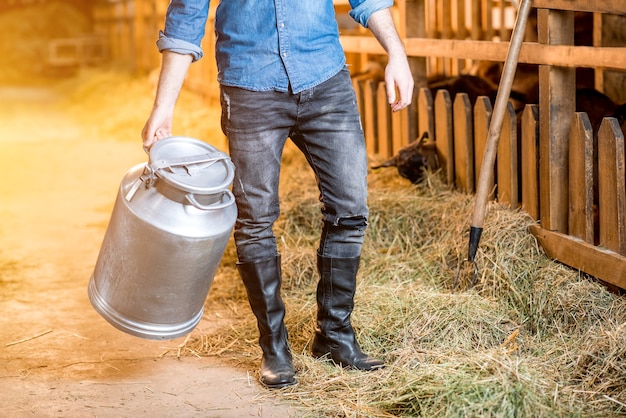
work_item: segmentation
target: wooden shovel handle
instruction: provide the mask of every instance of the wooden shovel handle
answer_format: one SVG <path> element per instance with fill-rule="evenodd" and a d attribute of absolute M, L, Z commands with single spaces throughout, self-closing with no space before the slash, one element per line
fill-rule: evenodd
<path fill-rule="evenodd" d="M 524 37 L 532 0 L 522 0 L 517 15 L 499 85 L 493 112 L 489 127 L 488 135 L 477 186 L 475 205 L 471 226 L 477 228 L 482 228 L 484 223 L 486 208 L 493 179 L 493 168 L 505 113 L 511 90 L 520 52 Z"/>

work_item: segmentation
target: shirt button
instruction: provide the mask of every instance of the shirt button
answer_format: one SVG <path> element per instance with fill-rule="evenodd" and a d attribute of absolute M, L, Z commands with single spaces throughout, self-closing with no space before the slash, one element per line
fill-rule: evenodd
<path fill-rule="evenodd" d="M 283 53 L 282 55 L 284 59 L 285 58 L 287 57 L 287 53 Z"/>
<path fill-rule="evenodd" d="M 284 28 L 285 24 L 284 26 L 284 23 L 281 22 L 280 25 L 281 28 Z"/>

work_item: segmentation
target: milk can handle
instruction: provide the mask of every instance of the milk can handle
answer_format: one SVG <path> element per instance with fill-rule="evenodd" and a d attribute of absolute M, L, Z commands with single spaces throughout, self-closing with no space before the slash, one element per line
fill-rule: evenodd
<path fill-rule="evenodd" d="M 204 205 L 198 202 L 195 197 L 192 193 L 187 194 L 185 197 L 188 202 L 198 209 L 203 210 L 213 210 L 222 209 L 226 207 L 231 205 L 234 201 L 234 196 L 231 191 L 227 189 L 223 191 L 223 197 L 227 195 L 228 199 L 226 202 L 210 204 L 208 205 Z"/>

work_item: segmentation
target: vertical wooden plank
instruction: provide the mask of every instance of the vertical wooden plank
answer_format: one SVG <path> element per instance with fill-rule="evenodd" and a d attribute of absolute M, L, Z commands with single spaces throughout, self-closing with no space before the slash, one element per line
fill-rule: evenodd
<path fill-rule="evenodd" d="M 501 135 L 498 143 L 497 160 L 497 190 L 499 202 L 509 204 L 512 209 L 516 209 L 519 205 L 518 184 L 518 168 L 517 145 L 517 119 L 511 100 L 507 105 L 505 115 L 503 121 Z"/>
<path fill-rule="evenodd" d="M 542 65 L 539 69 L 540 95 L 540 181 L 540 205 L 541 213 L 540 217 L 543 228 L 566 233 L 568 224 L 568 147 L 571 118 L 575 111 L 575 69 Z M 539 43 L 559 45 L 573 45 L 574 25 L 573 12 L 556 11 L 543 9 L 538 11 Z"/>
<path fill-rule="evenodd" d="M 452 9 L 451 0 L 443 0 L 441 7 L 441 37 L 444 39 L 450 39 L 453 37 L 452 20 Z M 453 59 L 447 58 L 443 58 L 443 73 L 448 75 L 452 75 L 453 73 L 452 65 Z"/>
<path fill-rule="evenodd" d="M 434 109 L 435 113 L 435 134 L 436 146 L 440 163 L 444 167 L 446 178 L 447 185 L 452 185 L 455 179 L 454 156 L 454 140 L 453 127 L 452 104 L 449 92 L 443 89 L 438 91 L 435 97 Z"/>
<path fill-rule="evenodd" d="M 374 155 L 379 153 L 377 140 L 378 136 L 377 127 L 376 104 L 376 82 L 372 79 L 366 79 L 363 84 L 363 118 L 364 130 L 368 154 L 370 155 Z"/>
<path fill-rule="evenodd" d="M 390 120 L 391 126 L 392 153 L 392 154 L 396 154 L 401 148 L 408 144 L 408 143 L 402 134 L 402 117 L 400 112 L 391 112 L 391 116 Z"/>
<path fill-rule="evenodd" d="M 391 126 L 391 111 L 387 101 L 386 89 L 384 82 L 379 82 L 377 88 L 376 108 L 377 110 L 378 140 L 378 150 L 380 155 L 386 158 L 393 156 L 393 150 L 391 142 L 392 133 Z"/>
<path fill-rule="evenodd" d="M 508 41 L 507 30 L 505 25 L 506 13 L 505 0 L 501 0 L 499 1 L 498 10 L 500 23 L 499 28 L 499 35 L 500 41 Z"/>
<path fill-rule="evenodd" d="M 398 115 L 399 123 L 399 129 L 401 140 L 402 146 L 406 146 L 416 138 L 409 136 L 409 125 L 417 125 L 417 114 L 412 113 L 412 108 L 408 108 L 408 107 L 398 112 L 393 113 Z"/>
<path fill-rule="evenodd" d="M 593 130 L 588 115 L 584 113 L 575 113 L 570 132 L 569 157 L 569 211 L 568 234 L 591 244 L 594 244 L 593 194 Z"/>
<path fill-rule="evenodd" d="M 482 23 L 485 31 L 484 35 L 484 39 L 489 41 L 493 40 L 494 36 L 493 20 L 492 15 L 493 17 L 493 0 L 484 0 L 483 7 Z"/>
<path fill-rule="evenodd" d="M 441 37 L 444 39 L 452 39 L 452 5 L 450 0 L 445 0 L 441 6 Z"/>
<path fill-rule="evenodd" d="M 624 136 L 618 123 L 615 118 L 604 118 L 598 134 L 598 144 L 599 210 L 600 230 L 599 245 L 626 256 L 626 208 L 625 159 Z"/>
<path fill-rule="evenodd" d="M 603 19 L 602 14 L 598 13 L 594 13 L 593 20 L 593 46 L 599 47 L 603 46 L 602 31 L 603 23 Z M 604 69 L 595 69 L 594 74 L 595 79 L 594 84 L 595 88 L 599 91 L 604 91 Z"/>
<path fill-rule="evenodd" d="M 466 10 L 465 8 L 466 4 L 465 0 L 457 0 L 456 4 L 457 14 L 456 13 L 457 19 L 457 30 L 456 39 L 464 39 L 467 37 L 466 16 Z"/>
<path fill-rule="evenodd" d="M 456 0 L 456 12 L 457 22 L 456 20 L 457 29 L 455 38 L 460 40 L 464 40 L 467 36 L 466 19 L 465 4 L 466 4 L 464 0 Z M 456 74 L 461 74 L 465 66 L 465 60 L 457 60 Z"/>
<path fill-rule="evenodd" d="M 433 22 L 435 26 L 434 34 L 433 38 L 441 39 L 442 35 L 442 8 L 444 0 L 431 0 L 431 2 L 434 6 L 434 17 Z M 436 66 L 433 71 L 437 74 L 444 74 L 444 69 L 443 64 L 444 58 L 440 57 L 435 57 Z"/>
<path fill-rule="evenodd" d="M 455 175 L 455 183 L 457 188 L 468 193 L 474 192 L 474 161 L 473 138 L 472 115 L 472 107 L 467 93 L 458 93 L 455 98 L 453 104 L 454 147 Z"/>
<path fill-rule="evenodd" d="M 538 106 L 534 104 L 529 104 L 525 106 L 522 117 L 521 138 L 522 144 L 521 148 L 522 194 L 522 208 L 535 220 L 539 220 L 539 160 L 538 149 L 539 139 Z"/>
<path fill-rule="evenodd" d="M 394 155 L 403 147 L 407 144 L 403 135 L 402 130 L 403 125 L 402 116 L 400 112 L 390 112 L 389 115 L 390 115 L 391 137 L 391 151 Z"/>
<path fill-rule="evenodd" d="M 437 10 L 435 2 L 431 0 L 423 2 L 425 3 L 424 13 L 425 29 L 424 34 L 426 38 L 433 39 L 437 39 Z M 437 74 L 437 57 L 427 57 L 427 68 L 426 70 L 427 74 Z"/>
<path fill-rule="evenodd" d="M 476 101 L 474 108 L 473 126 L 474 132 L 474 165 L 476 173 L 475 178 L 478 179 L 481 174 L 480 172 L 485 151 L 492 111 L 492 106 L 490 100 L 487 96 L 479 96 Z M 489 186 L 489 190 L 493 190 L 494 183 L 492 182 Z M 490 194 L 490 199 L 492 199 L 494 195 Z"/>
<path fill-rule="evenodd" d="M 483 26 L 482 23 L 482 17 L 481 19 L 482 13 L 482 1 L 471 1 L 471 28 L 470 26 L 471 33 L 471 40 L 481 40 L 483 32 L 482 31 Z"/>
<path fill-rule="evenodd" d="M 402 0 L 397 2 L 404 7 L 403 14 L 405 17 L 405 29 L 401 36 L 422 38 L 426 36 L 426 23 L 425 0 Z M 417 125 L 417 118 L 413 116 L 417 114 L 417 97 L 419 88 L 427 86 L 427 57 L 409 57 L 409 63 L 416 86 L 412 103 L 408 108 L 409 119 L 408 134 L 408 138 L 414 138 L 419 136 Z"/>
<path fill-rule="evenodd" d="M 431 91 L 427 88 L 421 88 L 418 97 L 418 132 L 417 139 L 425 132 L 427 132 L 429 138 L 434 139 L 435 137 L 433 101 Z"/>

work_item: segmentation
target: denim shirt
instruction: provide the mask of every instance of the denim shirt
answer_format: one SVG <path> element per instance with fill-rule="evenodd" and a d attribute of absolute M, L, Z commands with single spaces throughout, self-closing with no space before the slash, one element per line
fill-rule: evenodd
<path fill-rule="evenodd" d="M 339 40 L 339 32 L 335 16 L 333 0 L 221 0 L 216 10 L 215 22 L 218 80 L 220 84 L 256 91 L 276 90 L 282 92 L 291 91 L 295 93 L 311 88 L 327 80 L 339 72 L 345 65 L 345 55 Z M 192 55 L 194 62 L 202 57 L 201 41 L 204 36 L 210 0 L 171 0 L 166 15 L 165 28 L 160 33 L 157 43 L 159 51 L 168 50 L 179 53 Z M 372 13 L 393 5 L 393 0 L 350 0 L 351 9 L 350 16 L 365 28 Z"/>

